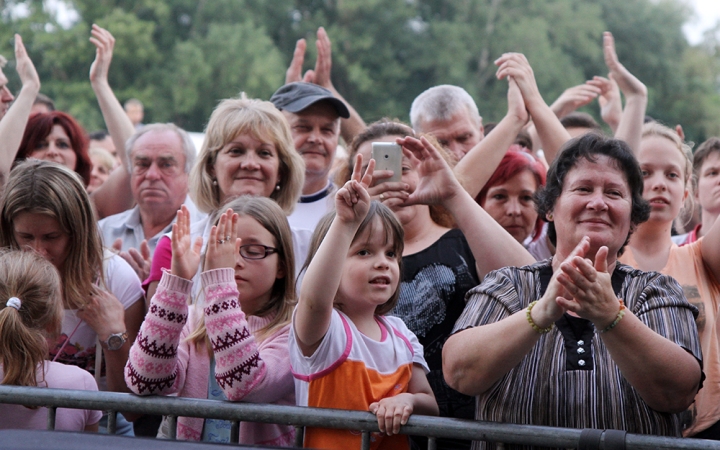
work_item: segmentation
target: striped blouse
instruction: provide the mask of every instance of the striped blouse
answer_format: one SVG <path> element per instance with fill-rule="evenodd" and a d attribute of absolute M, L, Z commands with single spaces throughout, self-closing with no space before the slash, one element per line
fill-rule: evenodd
<path fill-rule="evenodd" d="M 619 429 L 632 433 L 680 436 L 678 415 L 653 411 L 622 375 L 590 321 L 570 316 L 566 314 L 549 333 L 543 335 L 535 346 L 520 362 L 485 393 L 477 397 L 476 420 L 576 428 Z M 613 274 L 613 285 L 618 297 L 623 299 L 628 309 L 651 329 L 687 350 L 700 361 L 701 353 L 695 320 L 697 309 L 687 302 L 679 285 L 673 278 L 654 272 L 643 272 L 618 263 Z M 466 308 L 456 324 L 454 331 L 496 322 L 522 310 L 541 297 L 544 290 L 542 279 L 548 280 L 552 273 L 551 258 L 525 267 L 507 267 L 488 274 L 481 285 L 468 292 Z M 496 448 L 494 443 L 474 442 L 473 449 Z M 505 448 L 525 448 L 520 446 L 507 446 Z"/>

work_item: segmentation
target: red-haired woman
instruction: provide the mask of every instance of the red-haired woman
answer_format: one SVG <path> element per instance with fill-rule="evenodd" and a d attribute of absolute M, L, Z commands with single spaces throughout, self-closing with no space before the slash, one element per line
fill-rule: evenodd
<path fill-rule="evenodd" d="M 21 39 L 16 34 L 16 54 L 19 74 L 23 83 L 23 89 L 14 104 L 0 120 L 0 178 L 0 191 L 13 165 L 19 161 L 31 158 L 52 161 L 68 167 L 80 175 L 85 185 L 89 184 L 93 165 L 88 154 L 88 138 L 84 129 L 68 114 L 61 112 L 40 113 L 30 116 L 32 104 L 39 90 L 40 82 L 33 64 L 26 52 Z M 93 25 L 90 41 L 96 46 L 96 57 L 90 69 L 90 80 L 107 127 L 117 148 L 124 149 L 125 143 L 135 130 L 109 85 L 107 77 L 114 47 L 114 39 L 108 31 Z M 118 167 L 104 184 L 92 192 L 91 200 L 99 219 L 122 212 L 132 207 L 133 201 L 130 185 L 130 175 L 126 168 L 128 164 L 126 151 L 120 151 L 120 156 L 124 167 Z"/>
<path fill-rule="evenodd" d="M 519 242 L 524 244 L 535 258 L 539 260 L 552 256 L 552 251 L 549 243 L 545 237 L 543 221 L 539 218 L 535 208 L 533 197 L 538 188 L 545 185 L 546 173 L 544 165 L 530 154 L 522 151 L 510 150 L 505 154 L 497 168 L 476 198 L 477 202 L 510 234 Z"/>
<path fill-rule="evenodd" d="M 86 131 L 69 115 L 60 111 L 50 111 L 52 112 L 35 114 L 30 117 L 15 160 L 23 160 L 29 157 L 44 160 L 56 162 L 74 171 L 80 175 L 87 187 L 89 183 L 92 166 L 88 151 L 89 142 Z"/>

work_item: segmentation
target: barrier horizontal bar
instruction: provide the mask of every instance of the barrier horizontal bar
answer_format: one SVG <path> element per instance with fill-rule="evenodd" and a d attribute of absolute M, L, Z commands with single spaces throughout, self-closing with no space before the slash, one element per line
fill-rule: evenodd
<path fill-rule="evenodd" d="M 301 426 L 378 431 L 376 416 L 368 412 L 237 402 L 225 402 L 212 400 L 157 396 L 139 396 L 123 393 L 41 388 L 36 387 L 0 386 L 0 403 L 5 403 L 31 406 L 122 411 L 143 414 L 168 415 L 283 424 Z M 475 440 L 482 440 L 515 444 L 566 448 L 577 447 L 582 430 L 576 429 L 465 420 L 413 415 L 400 431 L 405 434 Z M 720 442 L 715 441 L 632 434 L 626 436 L 627 448 L 640 450 L 663 449 L 720 449 Z"/>

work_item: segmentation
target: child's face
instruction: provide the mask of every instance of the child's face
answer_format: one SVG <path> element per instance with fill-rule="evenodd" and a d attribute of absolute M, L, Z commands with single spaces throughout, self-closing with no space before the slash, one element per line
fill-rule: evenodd
<path fill-rule="evenodd" d="M 342 304 L 343 311 L 362 310 L 366 307 L 370 311 L 374 311 L 377 306 L 386 303 L 392 296 L 398 287 L 399 279 L 399 258 L 402 256 L 395 253 L 394 246 L 392 241 L 385 242 L 385 234 L 380 219 L 376 217 L 368 227 L 356 237 L 349 250 L 343 270 L 343 274 L 338 293 L 337 302 Z"/>
<path fill-rule="evenodd" d="M 239 293 L 239 299 L 242 309 L 247 315 L 251 315 L 266 305 L 270 298 L 275 280 L 285 277 L 285 273 L 281 266 L 278 253 L 272 253 L 261 259 L 246 259 L 238 253 L 236 256 L 235 279 Z M 238 219 L 239 238 L 242 240 L 241 245 L 258 244 L 274 248 L 278 246 L 273 235 L 252 217 L 240 215 Z"/>

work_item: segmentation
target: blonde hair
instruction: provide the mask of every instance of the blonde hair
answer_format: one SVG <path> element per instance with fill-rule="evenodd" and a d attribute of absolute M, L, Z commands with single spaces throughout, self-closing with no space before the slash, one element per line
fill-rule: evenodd
<path fill-rule="evenodd" d="M 69 237 L 67 258 L 59 270 L 63 284 L 63 299 L 65 307 L 69 309 L 76 309 L 84 305 L 86 296 L 91 292 L 94 280 L 104 284 L 103 271 L 103 248 L 96 217 L 84 185 L 77 174 L 64 166 L 52 162 L 30 159 L 18 164 L 11 172 L 0 201 L 0 246 L 20 249 L 20 244 L 15 240 L 14 220 L 21 213 L 43 214 L 57 219 L 61 228 Z"/>
<path fill-rule="evenodd" d="M 51 263 L 35 253 L 16 250 L 0 250 L 0 360 L 2 364 L 3 376 L 2 385 L 34 386 L 38 385 L 38 368 L 44 373 L 42 365 L 48 354 L 47 338 L 58 334 L 62 325 L 63 311 L 61 296 L 61 284 L 58 272 Z M 19 310 L 7 305 L 8 300 L 13 297 L 20 299 L 21 303 Z"/>
<path fill-rule="evenodd" d="M 224 99 L 213 111 L 205 131 L 206 136 L 190 175 L 190 192 L 198 208 L 207 213 L 218 210 L 221 205 L 221 193 L 210 174 L 219 152 L 226 144 L 242 134 L 249 134 L 258 140 L 273 142 L 278 152 L 279 161 L 278 188 L 270 195 L 288 216 L 291 213 L 301 193 L 304 182 L 304 162 L 301 156 L 295 151 L 290 128 L 285 118 L 272 103 L 255 99 L 248 99 L 243 94 L 240 98 Z"/>
<path fill-rule="evenodd" d="M 296 302 L 295 277 L 295 261 L 291 231 L 286 216 L 278 204 L 268 198 L 262 197 L 241 196 L 230 201 L 221 207 L 213 219 L 213 223 L 217 225 L 220 215 L 229 208 L 239 215 L 253 218 L 269 232 L 275 238 L 278 257 L 278 267 L 284 271 L 284 277 L 275 280 L 268 303 L 261 308 L 254 315 L 261 317 L 274 315 L 273 319 L 264 327 L 254 333 L 255 337 L 259 342 L 271 335 L 277 330 L 290 322 L 293 308 Z M 204 320 L 204 314 L 201 314 L 196 328 L 187 340 L 198 346 L 202 343 L 208 343 L 207 333 Z"/>
<path fill-rule="evenodd" d="M 99 147 L 91 147 L 89 150 L 89 154 L 91 158 L 95 157 L 99 159 L 100 164 L 106 168 L 109 174 L 112 171 L 116 163 L 115 159 L 110 152 L 103 148 Z"/>
<path fill-rule="evenodd" d="M 692 193 L 694 187 L 693 178 L 693 155 L 691 146 L 684 142 L 682 138 L 678 135 L 676 131 L 668 127 L 657 122 L 649 122 L 643 125 L 642 134 L 642 138 L 653 137 L 658 137 L 663 138 L 671 142 L 678 151 L 683 155 L 685 162 L 685 166 L 683 172 L 685 186 L 690 192 L 678 216 L 682 216 L 685 211 L 692 211 L 695 205 Z M 685 221 L 686 223 L 692 218 L 689 214 Z"/>

